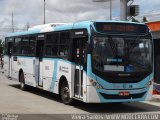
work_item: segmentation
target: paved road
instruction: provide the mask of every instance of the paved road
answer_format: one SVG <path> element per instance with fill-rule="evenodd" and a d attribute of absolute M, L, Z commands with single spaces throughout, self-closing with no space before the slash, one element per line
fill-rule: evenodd
<path fill-rule="evenodd" d="M 19 83 L 11 80 L 8 80 L 1 72 L 0 75 L 0 113 L 4 113 L 27 114 L 72 114 L 81 113 L 79 114 L 88 113 L 139 113 L 144 112 L 159 113 L 160 111 L 160 102 L 139 102 L 133 103 L 113 104 L 86 104 L 79 102 L 77 102 L 75 106 L 70 106 L 64 105 L 61 101 L 58 96 L 48 92 L 37 89 L 32 88 L 31 90 L 27 91 L 21 91 L 19 88 Z"/>

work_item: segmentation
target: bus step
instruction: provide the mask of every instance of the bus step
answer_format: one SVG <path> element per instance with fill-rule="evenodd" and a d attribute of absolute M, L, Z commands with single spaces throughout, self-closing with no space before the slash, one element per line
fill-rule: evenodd
<path fill-rule="evenodd" d="M 37 88 L 42 89 L 43 89 L 43 86 L 37 86 Z"/>
<path fill-rule="evenodd" d="M 77 100 L 83 101 L 83 99 L 78 97 L 74 97 L 76 96 L 72 97 Z"/>

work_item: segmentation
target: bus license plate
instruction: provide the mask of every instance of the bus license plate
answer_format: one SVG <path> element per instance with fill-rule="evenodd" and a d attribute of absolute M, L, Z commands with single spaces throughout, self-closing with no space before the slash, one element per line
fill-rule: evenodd
<path fill-rule="evenodd" d="M 119 92 L 119 96 L 129 96 L 130 94 L 131 93 L 125 91 L 123 92 Z"/>

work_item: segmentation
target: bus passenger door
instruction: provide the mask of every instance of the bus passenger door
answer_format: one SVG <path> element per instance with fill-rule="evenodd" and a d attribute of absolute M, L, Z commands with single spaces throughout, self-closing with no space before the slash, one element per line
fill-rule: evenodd
<path fill-rule="evenodd" d="M 85 40 L 86 42 L 85 38 L 81 37 L 83 38 L 77 38 L 73 39 L 74 53 L 73 57 L 74 55 L 75 66 L 75 70 L 74 85 L 74 93 L 75 97 L 80 98 L 84 97 L 83 96 L 83 75 L 84 65 L 83 67 L 84 62 L 85 46 Z"/>
<path fill-rule="evenodd" d="M 44 40 L 40 39 L 41 40 L 37 40 L 36 52 L 35 67 L 35 76 L 36 82 L 39 87 L 43 87 L 43 79 L 42 75 L 43 67 L 43 61 L 42 63 L 43 59 L 44 43 Z"/>

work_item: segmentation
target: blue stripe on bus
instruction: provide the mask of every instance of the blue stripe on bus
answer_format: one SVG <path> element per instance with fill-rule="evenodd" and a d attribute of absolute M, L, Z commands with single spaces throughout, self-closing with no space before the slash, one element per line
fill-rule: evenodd
<path fill-rule="evenodd" d="M 57 79 L 57 73 L 58 69 L 57 71 L 58 64 L 58 61 L 56 60 L 52 61 L 55 63 L 53 63 L 54 65 L 53 74 L 51 84 L 50 88 L 51 86 L 51 91 L 54 92 L 54 89 L 55 83 Z"/>
<path fill-rule="evenodd" d="M 23 35 L 35 34 L 40 33 L 40 30 L 42 29 L 33 29 L 35 30 L 30 30 L 21 32 L 17 32 L 8 34 L 7 37 L 11 37 Z"/>

